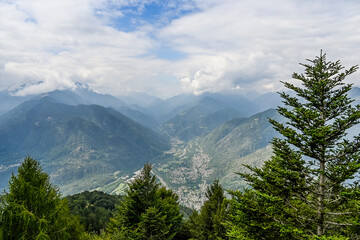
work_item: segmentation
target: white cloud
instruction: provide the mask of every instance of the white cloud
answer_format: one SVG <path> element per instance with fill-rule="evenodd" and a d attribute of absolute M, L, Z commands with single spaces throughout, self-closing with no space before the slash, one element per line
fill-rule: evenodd
<path fill-rule="evenodd" d="M 357 52 L 360 50 L 358 45 L 360 34 L 359 30 L 360 20 L 358 13 L 360 9 L 360 3 L 355 1 L 286 1 L 282 0 L 268 1 L 211 1 L 198 0 L 203 7 L 203 11 L 175 20 L 172 24 L 161 30 L 159 34 L 163 39 L 167 39 L 176 49 L 186 52 L 190 57 L 186 61 L 191 63 L 185 65 L 185 71 L 191 66 L 197 66 L 182 77 L 183 86 L 185 91 L 197 92 L 222 90 L 226 88 L 240 88 L 250 90 L 267 91 L 280 88 L 279 80 L 290 80 L 292 71 L 304 71 L 296 63 L 304 62 L 306 58 L 312 58 L 323 49 L 332 60 L 342 59 L 345 66 L 354 65 L 360 62 Z M 224 64 L 221 59 L 231 52 L 231 60 Z M 213 59 L 219 59 L 215 63 Z"/>
<path fill-rule="evenodd" d="M 161 16 L 155 21 L 137 21 L 137 28 L 123 32 L 116 25 L 126 18 L 130 10 L 141 19 L 141 15 L 149 2 L 162 3 L 157 0 L 64 0 L 60 1 L 38 0 L 0 0 L 0 89 L 23 82 L 43 81 L 41 84 L 24 89 L 23 94 L 73 87 L 73 82 L 78 81 L 86 82 L 96 90 L 116 95 L 131 91 L 146 91 L 163 96 L 168 96 L 184 91 L 198 94 L 209 91 L 213 92 L 231 89 L 263 92 L 277 90 L 281 87 L 280 80 L 289 80 L 293 71 L 303 71 L 297 64 L 319 54 L 320 48 L 328 53 L 329 59 L 334 60 L 341 59 L 345 67 L 360 63 L 359 53 L 360 29 L 360 3 L 356 1 L 298 0 L 294 1 L 280 0 L 269 1 L 207 0 L 168 1 Z M 184 54 L 184 58 L 169 60 L 160 59 L 155 52 L 163 46 Z M 183 15 L 183 10 L 191 13 Z"/>
<path fill-rule="evenodd" d="M 28 1 L 0 2 L 0 64 L 0 76 L 6 77 L 7 86 L 21 82 L 43 80 L 43 84 L 24 89 L 23 94 L 32 93 L 70 87 L 73 85 L 73 79 L 87 81 L 99 88 L 111 90 L 114 95 L 118 92 L 112 87 L 129 85 L 129 89 L 136 88 L 132 84 L 137 81 L 133 78 L 143 78 L 147 73 L 143 69 L 148 69 L 157 64 L 158 60 L 152 61 L 136 57 L 145 54 L 153 47 L 154 41 L 148 36 L 146 32 L 136 31 L 130 33 L 119 31 L 103 23 L 101 19 L 94 17 L 94 7 L 91 1 L 48 1 L 38 0 L 36 1 Z M 117 91 L 121 92 L 125 88 L 121 88 Z M 120 1 L 118 4 L 128 4 Z M 80 74 L 84 71 L 88 74 Z"/>

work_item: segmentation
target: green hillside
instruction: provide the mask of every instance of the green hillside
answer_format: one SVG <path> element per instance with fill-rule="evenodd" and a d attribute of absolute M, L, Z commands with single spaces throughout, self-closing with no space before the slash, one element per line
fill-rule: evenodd
<path fill-rule="evenodd" d="M 156 133 L 114 110 L 95 105 L 85 105 L 71 106 L 58 103 L 49 98 L 45 98 L 21 105 L 8 115 L 0 130 L 0 148 L 1 164 L 5 166 L 18 163 L 26 154 L 38 159 L 50 174 L 54 183 L 59 185 L 63 193 L 75 193 L 82 190 L 93 189 L 107 184 L 121 177 L 131 174 L 140 168 L 145 163 L 169 149 L 168 143 Z M 4 180 L 3 187 L 8 182 Z M 6 171 L 1 173 L 5 175 Z"/>
<path fill-rule="evenodd" d="M 252 164 L 259 165 L 271 156 L 271 148 L 268 143 L 276 134 L 269 122 L 268 118 L 280 119 L 275 110 L 271 109 L 248 118 L 240 118 L 231 120 L 223 124 L 206 135 L 195 138 L 187 143 L 180 141 L 173 140 L 172 145 L 172 149 L 162 158 L 157 158 L 154 170 L 158 176 L 179 194 L 181 201 L 189 207 L 199 207 L 205 198 L 204 194 L 207 186 L 215 179 L 219 178 L 225 189 L 242 187 L 244 184 L 239 177 L 235 177 L 235 172 L 243 170 L 242 164 Z"/>

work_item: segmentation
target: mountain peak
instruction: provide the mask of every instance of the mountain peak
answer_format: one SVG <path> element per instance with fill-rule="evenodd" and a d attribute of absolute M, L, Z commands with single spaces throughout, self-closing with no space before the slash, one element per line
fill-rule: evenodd
<path fill-rule="evenodd" d="M 79 82 L 75 82 L 75 84 L 76 88 L 90 91 L 93 91 L 88 84 Z"/>
<path fill-rule="evenodd" d="M 34 82 L 26 83 L 22 83 L 19 85 L 15 85 L 8 88 L 6 90 L 10 96 L 23 96 L 28 95 L 24 93 L 24 90 L 30 87 L 38 86 L 45 83 L 43 82 L 45 81 L 36 81 Z"/>

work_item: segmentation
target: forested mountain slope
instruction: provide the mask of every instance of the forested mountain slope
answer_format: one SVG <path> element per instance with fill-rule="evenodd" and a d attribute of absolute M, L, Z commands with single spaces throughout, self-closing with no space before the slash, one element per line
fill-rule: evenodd
<path fill-rule="evenodd" d="M 238 188 L 245 185 L 240 178 L 234 178 L 235 172 L 243 169 L 242 164 L 252 164 L 259 165 L 271 156 L 271 147 L 269 147 L 269 143 L 276 133 L 268 121 L 268 118 L 281 119 L 276 110 L 272 109 L 247 118 L 237 118 L 229 121 L 223 124 L 206 135 L 195 138 L 189 142 L 173 139 L 172 144 L 172 149 L 162 157 L 156 158 L 156 163 L 154 169 L 159 177 L 180 195 L 182 202 L 186 203 L 191 207 L 199 207 L 206 195 L 204 195 L 206 188 L 214 179 L 219 178 L 226 189 L 231 188 Z"/>
<path fill-rule="evenodd" d="M 0 147 L 1 165 L 8 166 L 16 164 L 28 154 L 39 160 L 51 176 L 54 182 L 62 187 L 63 192 L 75 192 L 105 185 L 109 179 L 117 179 L 113 172 L 119 172 L 123 175 L 136 171 L 145 163 L 169 149 L 167 141 L 151 130 L 141 125 L 118 112 L 110 108 L 106 108 L 96 105 L 84 105 L 72 106 L 59 103 L 48 97 L 26 102 L 7 114 L 1 123 L 0 134 Z M 65 187 L 75 182 L 77 185 Z M 2 177 L 5 181 L 1 184 L 6 184 L 7 180 Z"/>

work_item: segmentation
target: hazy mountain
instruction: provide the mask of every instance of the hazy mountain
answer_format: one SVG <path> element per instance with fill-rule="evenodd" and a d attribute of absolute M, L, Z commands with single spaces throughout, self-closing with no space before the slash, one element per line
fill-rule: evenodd
<path fill-rule="evenodd" d="M 249 116 L 258 112 L 258 106 L 244 97 L 240 95 L 234 94 L 210 93 L 206 93 L 198 96 L 191 94 L 183 94 L 176 96 L 170 98 L 162 101 L 157 102 L 149 106 L 148 108 L 153 115 L 160 123 L 164 123 L 182 112 L 186 111 L 198 104 L 202 101 L 202 99 L 210 98 L 217 101 L 227 105 L 227 108 L 231 108 L 241 112 L 243 116 Z"/>
<path fill-rule="evenodd" d="M 123 101 L 117 98 L 110 95 L 104 94 L 100 94 L 93 91 L 86 85 L 78 83 L 77 85 L 78 87 L 74 90 L 58 90 L 37 96 L 36 100 L 45 96 L 49 96 L 59 102 L 69 105 L 77 105 L 81 104 L 88 105 L 94 104 L 106 107 L 111 107 L 128 117 L 144 126 L 154 129 L 159 125 L 155 118 L 150 115 L 152 114 L 146 114 L 149 112 L 147 109 L 137 105 L 128 105 Z"/>
<path fill-rule="evenodd" d="M 95 104 L 107 107 L 118 107 L 125 106 L 126 103 L 113 96 L 106 94 L 95 93 L 87 84 L 76 83 L 76 88 L 72 89 L 59 90 L 55 90 L 47 93 L 28 95 L 24 96 L 22 92 L 26 87 L 29 87 L 29 85 L 24 84 L 17 87 L 14 87 L 0 91 L 0 115 L 9 111 L 18 105 L 22 103 L 31 99 L 39 99 L 48 96 L 53 98 L 62 103 L 70 105 L 87 104 Z M 41 84 L 41 82 L 37 82 L 39 83 L 34 83 L 35 85 Z"/>
<path fill-rule="evenodd" d="M 236 94 L 215 93 L 206 93 L 200 96 L 202 98 L 209 97 L 213 99 L 217 100 L 226 104 L 232 108 L 236 109 L 237 110 L 243 114 L 243 116 L 248 117 L 254 114 L 259 112 L 259 108 L 254 102 L 249 100 L 243 96 Z"/>
<path fill-rule="evenodd" d="M 23 88 L 16 88 L 11 90 L 5 90 L 0 92 L 0 119 L 4 118 L 5 114 L 20 104 L 32 99 L 33 100 L 38 100 L 49 96 L 54 101 L 65 104 L 75 106 L 80 104 L 89 105 L 94 104 L 106 107 L 111 107 L 119 111 L 130 118 L 149 128 L 155 129 L 158 125 L 158 123 L 155 118 L 151 116 L 146 108 L 136 105 L 129 105 L 115 97 L 105 94 L 100 94 L 93 91 L 87 85 L 76 82 L 77 88 L 72 90 L 68 89 L 64 90 L 57 90 L 42 94 L 25 96 L 19 96 L 11 95 L 17 93 Z"/>
<path fill-rule="evenodd" d="M 9 166 L 19 163 L 27 154 L 39 160 L 46 171 L 49 172 L 54 182 L 60 186 L 66 193 L 98 187 L 119 178 L 116 172 L 123 176 L 141 168 L 143 164 L 150 161 L 170 148 L 167 142 L 150 129 L 144 127 L 120 113 L 110 108 L 106 108 L 96 105 L 83 105 L 73 106 L 62 104 L 49 97 L 45 97 L 38 100 L 33 100 L 22 104 L 7 114 L 6 118 L 2 120 L 0 131 L 0 150 L 1 162 L 0 175 L 9 174 L 5 171 Z M 2 178 L 1 186 L 6 185 L 8 179 Z M 71 185 L 76 182 L 77 186 Z"/>
<path fill-rule="evenodd" d="M 163 123 L 177 115 L 179 113 L 189 108 L 195 104 L 197 103 L 198 97 L 194 95 L 190 94 L 184 94 L 176 96 L 175 96 L 165 100 L 155 102 L 147 107 L 148 111 L 159 123 Z"/>
<path fill-rule="evenodd" d="M 106 107 L 111 107 L 116 108 L 127 105 L 122 101 L 115 97 L 108 94 L 102 94 L 92 91 L 88 85 L 80 83 L 76 83 L 76 89 L 57 90 L 39 95 L 35 98 L 41 98 L 45 96 L 48 96 L 56 100 L 61 103 L 69 105 L 77 105 L 82 104 L 89 105 L 94 104 Z"/>
<path fill-rule="evenodd" d="M 259 96 L 252 100 L 252 102 L 258 106 L 259 111 L 264 111 L 271 108 L 278 108 L 276 107 L 284 104 L 282 102 L 283 100 L 278 93 L 274 92 L 270 92 Z M 356 99 L 355 103 L 358 104 L 360 103 L 360 88 L 358 87 L 353 87 L 348 94 L 350 98 Z M 287 92 L 291 95 L 295 96 L 295 92 Z"/>
<path fill-rule="evenodd" d="M 197 136 L 205 134 L 209 132 L 223 123 L 231 119 L 242 116 L 240 112 L 234 109 L 229 105 L 213 98 L 208 96 L 200 98 L 196 105 L 180 113 L 160 126 L 159 129 L 170 137 L 176 137 L 182 140 L 187 141 Z"/>
<path fill-rule="evenodd" d="M 233 94 L 210 93 L 206 93 L 198 96 L 190 95 L 180 95 L 167 100 L 163 103 L 165 107 L 161 108 L 167 110 L 167 113 L 163 112 L 163 120 L 167 120 L 158 129 L 171 137 L 176 137 L 182 140 L 188 141 L 194 137 L 206 134 L 223 123 L 233 118 L 240 117 L 245 117 L 258 112 L 259 107 L 254 103 L 239 95 Z"/>
<path fill-rule="evenodd" d="M 276 107 L 282 104 L 282 99 L 278 93 L 271 92 L 259 96 L 254 99 L 253 101 L 258 107 L 259 111 L 264 111 L 271 108 L 278 108 Z"/>
<path fill-rule="evenodd" d="M 0 116 L 6 113 L 18 105 L 32 98 L 32 96 L 20 96 L 12 95 L 12 93 L 7 90 L 2 90 L 4 91 L 0 91 Z"/>
<path fill-rule="evenodd" d="M 119 99 L 126 103 L 128 105 L 138 105 L 145 108 L 152 106 L 152 105 L 161 104 L 164 100 L 146 93 L 140 92 L 134 92 L 130 94 L 125 96 L 120 96 Z"/>
<path fill-rule="evenodd" d="M 41 99 L 45 97 L 49 97 L 58 102 L 61 103 L 69 105 L 74 105 L 85 104 L 88 102 L 87 101 L 73 91 L 71 90 L 56 90 L 46 93 L 40 94 L 32 98 L 34 100 L 36 100 Z"/>
<path fill-rule="evenodd" d="M 116 108 L 127 105 L 125 102 L 111 95 L 98 93 L 93 91 L 88 85 L 80 83 L 76 83 L 77 87 L 72 91 L 79 96 L 84 100 L 83 104 L 95 104 L 100 105 L 106 107 L 111 107 Z"/>
<path fill-rule="evenodd" d="M 132 107 L 123 106 L 115 109 L 120 112 L 126 116 L 134 120 L 144 126 L 149 128 L 154 129 L 158 126 L 158 124 L 157 120 L 153 117 L 141 111 L 130 108 Z"/>
<path fill-rule="evenodd" d="M 67 90 L 56 90 L 51 92 L 40 94 L 30 94 L 23 96 L 23 92 L 26 88 L 30 86 L 42 84 L 42 81 L 30 84 L 23 84 L 19 86 L 14 86 L 10 88 L 4 90 L 0 92 L 0 116 L 8 112 L 20 104 L 26 101 L 33 99 L 38 99 L 42 98 L 46 96 L 50 96 L 55 99 L 65 104 L 75 105 L 80 104 L 84 104 L 85 100 L 78 95 L 73 92 L 75 91 Z"/>

